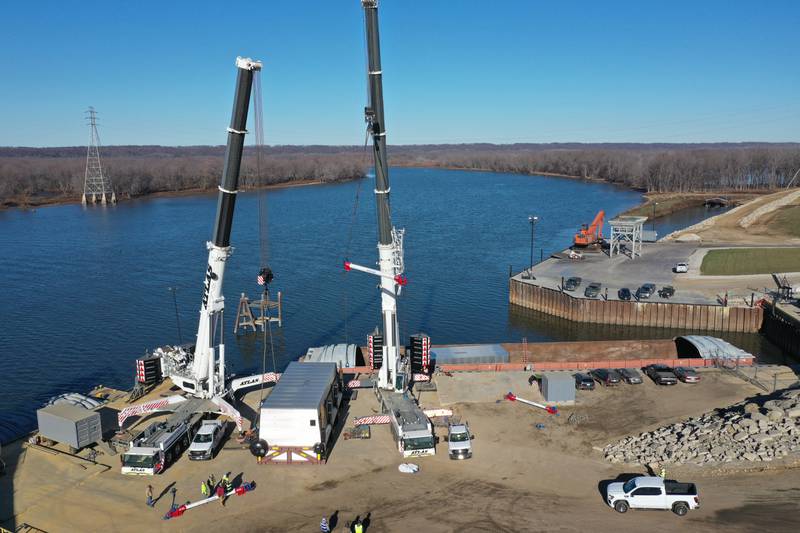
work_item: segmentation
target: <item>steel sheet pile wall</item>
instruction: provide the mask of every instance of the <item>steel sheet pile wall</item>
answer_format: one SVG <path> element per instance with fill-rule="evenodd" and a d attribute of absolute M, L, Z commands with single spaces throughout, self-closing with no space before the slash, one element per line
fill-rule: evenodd
<path fill-rule="evenodd" d="M 642 302 L 576 298 L 563 292 L 520 281 L 512 278 L 509 282 L 509 301 L 513 304 L 577 322 L 599 323 L 623 326 L 640 326 L 673 328 L 694 331 L 715 331 L 753 333 L 758 332 L 762 324 L 763 312 L 760 307 L 732 307 L 708 305 L 658 302 Z"/>
<path fill-rule="evenodd" d="M 762 332 L 769 340 L 794 357 L 800 357 L 800 323 L 793 317 L 789 314 L 771 304 L 767 304 L 767 308 L 764 314 L 764 320 Z"/>

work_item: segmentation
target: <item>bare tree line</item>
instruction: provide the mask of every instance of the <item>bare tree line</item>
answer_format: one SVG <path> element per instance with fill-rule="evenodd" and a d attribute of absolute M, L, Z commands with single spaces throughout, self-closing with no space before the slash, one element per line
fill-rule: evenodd
<path fill-rule="evenodd" d="M 800 166 L 800 143 L 775 144 L 745 144 L 675 145 L 513 145 L 502 147 L 475 145 L 468 147 L 399 147 L 395 149 L 393 163 L 414 164 L 531 174 L 547 173 L 607 181 L 650 192 L 688 192 L 769 189 L 786 186 Z"/>
<path fill-rule="evenodd" d="M 109 147 L 102 150 L 101 155 L 104 171 L 110 178 L 118 197 L 134 197 L 160 192 L 174 192 L 188 190 L 210 190 L 217 187 L 222 171 L 224 147 Z M 65 198 L 78 198 L 83 190 L 85 162 L 85 148 L 39 148 L 0 148 L 0 201 L 27 199 L 38 196 L 57 196 Z M 240 183 L 244 189 L 261 186 L 300 181 L 332 181 L 354 179 L 364 176 L 367 165 L 367 159 L 357 151 L 328 150 L 300 153 L 293 150 L 277 151 L 265 149 L 259 158 L 254 149 L 247 149 L 243 160 Z"/>
<path fill-rule="evenodd" d="M 769 189 L 785 186 L 800 166 L 800 143 L 689 144 L 562 144 L 493 145 L 489 144 L 390 146 L 391 164 L 402 166 L 433 166 L 531 174 L 546 173 L 602 180 L 652 192 L 682 192 Z M 102 148 L 103 164 L 120 197 L 134 197 L 153 193 L 215 188 L 219 182 L 225 148 L 220 146 L 174 147 L 152 146 L 113 146 Z M 364 176 L 371 163 L 371 154 L 356 146 L 276 146 L 263 148 L 259 158 L 252 147 L 245 151 L 241 180 L 244 188 L 302 180 L 331 181 L 354 179 Z M 27 198 L 77 198 L 82 191 L 85 160 L 85 147 L 44 148 L 0 148 L 0 202 L 9 203 Z"/>

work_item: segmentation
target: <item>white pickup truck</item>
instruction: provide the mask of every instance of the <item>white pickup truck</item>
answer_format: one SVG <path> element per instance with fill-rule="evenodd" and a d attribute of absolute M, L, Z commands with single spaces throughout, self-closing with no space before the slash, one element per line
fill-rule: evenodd
<path fill-rule="evenodd" d="M 448 424 L 448 434 L 447 438 L 448 444 L 448 453 L 450 458 L 455 460 L 468 459 L 472 457 L 472 446 L 471 441 L 474 437 L 470 432 L 468 424 L 464 423 L 452 424 Z"/>
<path fill-rule="evenodd" d="M 629 509 L 646 509 L 669 510 L 680 516 L 686 515 L 690 509 L 699 508 L 699 498 L 696 486 L 692 483 L 680 483 L 673 481 L 666 481 L 660 477 L 640 476 L 631 479 L 624 483 L 618 482 L 609 484 L 607 490 L 607 504 L 620 513 L 625 513 Z"/>
<path fill-rule="evenodd" d="M 221 420 L 205 420 L 195 435 L 189 447 L 188 455 L 190 460 L 211 460 L 223 441 L 226 431 L 226 423 Z"/>

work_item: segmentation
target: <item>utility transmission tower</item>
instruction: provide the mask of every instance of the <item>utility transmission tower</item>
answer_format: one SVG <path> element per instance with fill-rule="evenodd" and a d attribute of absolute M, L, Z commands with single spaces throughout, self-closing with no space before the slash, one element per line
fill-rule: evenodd
<path fill-rule="evenodd" d="M 90 127 L 90 133 L 89 142 L 87 146 L 87 157 L 85 175 L 84 189 L 82 197 L 82 204 L 86 206 L 87 200 L 94 204 L 99 200 L 104 206 L 108 202 L 116 204 L 116 197 L 109 179 L 103 173 L 100 160 L 99 149 L 100 142 L 97 130 L 96 118 L 97 112 L 91 105 L 86 112 L 86 118 Z"/>

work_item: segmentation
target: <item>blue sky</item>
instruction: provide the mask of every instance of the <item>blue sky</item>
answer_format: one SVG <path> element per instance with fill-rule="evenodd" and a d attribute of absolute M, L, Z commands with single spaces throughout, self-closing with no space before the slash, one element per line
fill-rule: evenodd
<path fill-rule="evenodd" d="M 592 2 L 433 0 L 381 0 L 380 7 L 388 139 L 393 144 L 481 142 L 651 142 L 800 141 L 800 2 L 676 1 Z M 218 2 L 29 1 L 4 3 L 0 31 L 0 146 L 82 146 L 88 136 L 82 113 L 91 104 L 99 110 L 102 144 L 223 144 L 231 106 L 237 54 L 263 59 L 265 135 L 268 144 L 362 144 L 365 99 L 363 24 L 359 0 Z"/>

